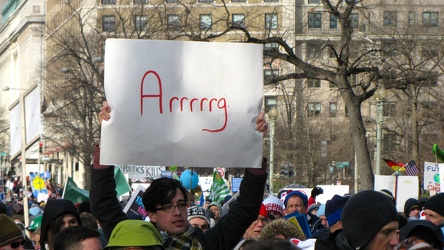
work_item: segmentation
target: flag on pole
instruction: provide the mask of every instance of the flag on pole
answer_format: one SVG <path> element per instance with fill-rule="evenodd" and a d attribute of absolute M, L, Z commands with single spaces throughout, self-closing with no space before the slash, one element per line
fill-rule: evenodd
<path fill-rule="evenodd" d="M 77 185 L 71 177 L 68 177 L 67 181 L 66 181 L 62 198 L 70 200 L 74 203 L 80 203 L 84 201 L 88 201 L 89 199 L 89 191 L 80 188 L 79 189 Z"/>
<path fill-rule="evenodd" d="M 406 174 L 406 175 L 411 176 L 416 176 L 419 172 L 418 167 L 417 169 L 416 162 L 413 160 L 409 161 L 409 162 L 405 164 Z"/>
<path fill-rule="evenodd" d="M 397 162 L 391 161 L 393 160 L 383 159 L 395 172 L 397 172 L 405 170 L 405 167 L 404 169 L 405 164 L 403 163 Z"/>
<path fill-rule="evenodd" d="M 213 181 L 211 186 L 209 198 L 214 202 L 218 202 L 220 205 L 220 203 L 225 197 L 226 196 L 230 194 L 230 191 L 227 185 L 224 180 L 220 176 L 218 171 L 215 171 L 213 177 Z"/>
<path fill-rule="evenodd" d="M 117 196 L 120 196 L 126 193 L 131 192 L 131 188 L 128 183 L 125 177 L 125 176 L 121 170 L 120 167 L 115 167 L 114 170 L 114 177 L 116 185 L 116 187 L 115 189 L 117 193 Z"/>

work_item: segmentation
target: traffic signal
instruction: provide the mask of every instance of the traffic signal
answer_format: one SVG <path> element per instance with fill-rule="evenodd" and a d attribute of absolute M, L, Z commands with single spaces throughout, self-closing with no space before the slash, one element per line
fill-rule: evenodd
<path fill-rule="evenodd" d="M 43 142 L 39 142 L 39 152 L 40 154 L 43 153 Z"/>

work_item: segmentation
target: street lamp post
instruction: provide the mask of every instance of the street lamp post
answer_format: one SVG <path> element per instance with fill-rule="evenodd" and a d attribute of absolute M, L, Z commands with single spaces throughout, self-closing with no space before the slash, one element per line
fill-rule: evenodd
<path fill-rule="evenodd" d="M 279 114 L 278 115 L 278 111 L 274 106 L 268 113 L 268 115 L 270 119 L 270 155 L 269 159 L 270 163 L 269 185 L 270 193 L 274 192 L 273 191 L 273 171 L 274 165 L 274 148 L 275 128 L 275 121 Z"/>
<path fill-rule="evenodd" d="M 382 131 L 383 118 L 384 108 L 384 102 L 386 101 L 387 97 L 387 93 L 386 89 L 382 86 L 375 91 L 374 96 L 375 94 L 376 106 L 376 116 L 377 114 L 376 121 L 376 138 L 376 164 L 375 173 L 376 175 L 380 175 L 381 162 L 381 153 Z"/>

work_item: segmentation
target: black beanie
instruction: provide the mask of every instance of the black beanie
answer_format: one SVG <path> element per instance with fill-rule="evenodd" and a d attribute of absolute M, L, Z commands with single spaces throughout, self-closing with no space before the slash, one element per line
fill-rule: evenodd
<path fill-rule="evenodd" d="M 442 249 L 443 243 L 443 235 L 439 227 L 429 221 L 425 220 L 412 220 L 400 229 L 400 242 L 404 241 L 407 238 L 414 236 L 424 241 L 429 244 L 433 244 L 432 247 Z"/>
<path fill-rule="evenodd" d="M 425 205 L 425 209 L 428 209 L 433 211 L 441 215 L 442 216 L 444 216 L 444 193 L 439 193 L 429 198 Z"/>
<path fill-rule="evenodd" d="M 411 209 L 415 206 L 417 206 L 421 211 L 421 206 L 418 200 L 413 198 L 410 198 L 406 200 L 404 207 L 404 212 L 405 216 L 408 216 Z"/>
<path fill-rule="evenodd" d="M 343 208 L 341 218 L 343 229 L 343 234 L 348 241 L 351 247 L 354 248 L 363 247 L 370 242 L 379 231 L 382 228 L 387 224 L 393 221 L 398 221 L 397 212 L 396 208 L 392 201 L 386 195 L 374 190 L 367 190 L 358 193 L 350 198 Z"/>

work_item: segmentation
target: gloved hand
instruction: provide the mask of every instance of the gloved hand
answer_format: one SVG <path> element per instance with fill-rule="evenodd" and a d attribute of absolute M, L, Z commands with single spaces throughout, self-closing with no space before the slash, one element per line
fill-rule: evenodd
<path fill-rule="evenodd" d="M 315 198 L 317 195 L 322 194 L 323 194 L 323 189 L 320 187 L 315 187 L 317 188 L 313 188 L 311 192 L 311 197 Z"/>

